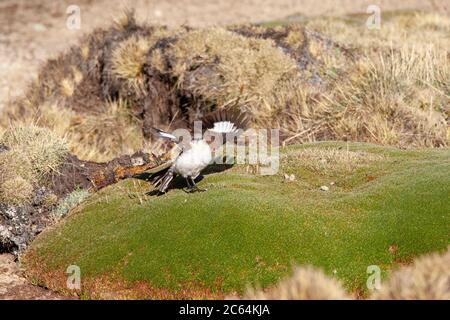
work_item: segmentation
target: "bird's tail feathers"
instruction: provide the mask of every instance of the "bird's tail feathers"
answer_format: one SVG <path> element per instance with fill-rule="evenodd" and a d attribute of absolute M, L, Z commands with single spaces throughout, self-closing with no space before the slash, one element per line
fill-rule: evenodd
<path fill-rule="evenodd" d="M 153 174 L 151 177 L 151 182 L 156 189 L 157 187 L 160 192 L 165 193 L 176 175 L 170 168 L 168 168 Z"/>

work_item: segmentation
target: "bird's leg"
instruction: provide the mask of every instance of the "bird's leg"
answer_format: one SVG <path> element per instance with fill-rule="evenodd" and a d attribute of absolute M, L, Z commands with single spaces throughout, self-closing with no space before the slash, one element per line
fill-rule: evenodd
<path fill-rule="evenodd" d="M 192 189 L 193 187 L 191 183 L 191 181 L 189 177 L 186 177 L 187 189 L 188 191 Z"/>
<path fill-rule="evenodd" d="M 187 177 L 186 179 L 189 187 L 188 192 L 192 193 L 195 192 L 204 192 L 208 190 L 206 189 L 202 189 L 197 186 L 193 178 L 191 177 Z"/>

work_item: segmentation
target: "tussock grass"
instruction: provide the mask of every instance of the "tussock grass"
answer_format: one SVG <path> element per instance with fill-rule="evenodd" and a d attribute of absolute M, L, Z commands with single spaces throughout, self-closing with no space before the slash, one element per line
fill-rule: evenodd
<path fill-rule="evenodd" d="M 432 43 L 442 45 L 442 48 L 448 48 L 450 43 L 448 36 L 450 29 L 450 20 L 449 15 L 429 12 L 406 11 L 402 12 L 382 12 L 381 29 L 368 29 L 365 24 L 368 16 L 364 14 L 339 17 L 322 17 L 312 18 L 305 21 L 306 26 L 312 29 L 325 34 L 339 42 L 347 45 L 353 47 L 371 48 L 390 47 L 394 44 L 415 45 L 414 46 Z"/>
<path fill-rule="evenodd" d="M 450 101 L 450 96 L 445 94 L 450 76 L 449 58 L 444 53 L 435 51 L 431 48 L 421 50 L 404 48 L 398 52 L 391 51 L 376 58 L 362 61 L 347 80 L 338 84 L 332 93 L 328 95 L 322 108 L 329 110 L 335 120 L 329 122 L 328 127 L 332 136 L 336 138 L 343 137 L 350 140 L 364 141 L 403 146 L 446 146 L 448 142 L 447 123 L 443 112 L 441 112 Z"/>
<path fill-rule="evenodd" d="M 132 36 L 127 39 L 119 43 L 112 53 L 112 63 L 111 72 L 120 78 L 131 82 L 136 85 L 141 77 L 146 56 L 151 44 L 146 38 L 137 36 Z"/>
<path fill-rule="evenodd" d="M 0 153 L 0 181 L 4 181 L 19 176 L 33 183 L 36 179 L 32 166 L 31 162 L 28 156 L 20 150 L 8 150 Z"/>
<path fill-rule="evenodd" d="M 50 208 L 54 206 L 58 203 L 58 196 L 51 192 L 45 195 L 43 200 L 43 204 L 45 208 Z"/>
<path fill-rule="evenodd" d="M 174 61 L 173 70 L 174 75 L 178 77 L 178 85 L 184 90 L 189 90 L 202 99 L 215 104 L 217 108 L 237 105 L 251 113 L 256 118 L 261 112 L 271 113 L 277 102 L 277 95 L 280 90 L 285 90 L 280 94 L 289 94 L 285 87 L 299 76 L 295 61 L 286 55 L 270 40 L 247 38 L 221 28 L 214 29 L 198 30 L 189 32 L 179 38 L 168 52 L 168 56 Z"/>
<path fill-rule="evenodd" d="M 30 115 L 25 122 L 33 122 L 40 126 L 51 129 L 53 133 L 60 137 L 64 137 L 70 151 L 75 154 L 81 159 L 101 162 L 110 160 L 115 157 L 125 154 L 130 154 L 141 149 L 143 145 L 142 128 L 141 121 L 132 115 L 129 104 L 124 100 L 120 99 L 118 100 L 106 102 L 105 108 L 101 112 L 83 115 L 74 111 L 68 109 L 62 108 L 56 104 L 46 103 L 40 107 L 38 115 Z"/>
<path fill-rule="evenodd" d="M 286 104 L 290 107 L 280 110 L 275 122 L 281 125 L 283 135 L 289 143 L 334 139 L 372 142 L 407 147 L 430 146 L 434 147 L 447 146 L 450 138 L 447 120 L 449 112 L 450 98 L 449 81 L 450 77 L 449 32 L 449 18 L 441 15 L 418 12 L 383 14 L 381 30 L 370 30 L 364 26 L 367 15 L 329 18 L 323 17 L 304 20 L 306 27 L 326 34 L 332 39 L 356 50 L 359 55 L 353 68 L 344 68 L 346 73 L 336 76 L 333 70 L 342 69 L 342 64 L 348 64 L 348 59 L 341 59 L 337 56 L 321 53 L 320 46 L 313 45 L 309 52 L 323 62 L 322 72 L 328 75 L 333 85 L 319 98 L 308 88 L 297 89 L 297 98 Z"/>
<path fill-rule="evenodd" d="M 136 22 L 135 13 L 134 9 L 128 8 L 130 7 L 125 7 L 118 15 L 114 17 L 114 24 L 115 28 L 116 28 L 123 31 L 130 27 L 136 26 Z"/>
<path fill-rule="evenodd" d="M 305 20 L 303 25 L 291 24 L 269 28 L 262 26 L 235 26 L 227 28 L 190 29 L 186 28 L 172 29 L 137 24 L 131 12 L 126 11 L 120 21 L 108 30 L 98 30 L 84 39 L 79 45 L 46 65 L 24 99 L 15 106 L 8 108 L 0 118 L 1 127 L 7 128 L 12 120 L 33 123 L 55 129 L 61 136 L 67 136 L 72 151 L 82 159 L 103 161 L 138 147 L 152 143 L 149 127 L 175 128 L 187 127 L 213 109 L 233 108 L 248 112 L 254 128 L 280 128 L 280 135 L 284 144 L 334 140 L 364 141 L 403 147 L 448 147 L 450 136 L 448 125 L 450 91 L 449 18 L 427 13 L 409 13 L 383 14 L 381 30 L 368 30 L 364 25 L 367 15 L 338 18 L 323 17 Z M 114 111 L 114 103 L 125 106 L 131 116 Z M 91 68 L 100 62 L 103 70 Z"/>
<path fill-rule="evenodd" d="M 6 131 L 1 138 L 0 143 L 7 146 L 9 150 L 0 153 L 0 202 L 12 205 L 22 205 L 30 202 L 32 197 L 35 184 L 47 174 L 54 170 L 62 163 L 68 151 L 65 141 L 47 128 L 43 128 L 32 125 L 25 125 L 21 124 L 12 126 Z"/>
<path fill-rule="evenodd" d="M 23 205 L 31 202 L 33 195 L 34 186 L 37 181 L 37 177 L 32 169 L 32 165 L 28 157 L 22 151 L 12 150 L 0 153 L 0 203 L 16 206 Z"/>
<path fill-rule="evenodd" d="M 310 267 L 297 267 L 291 276 L 281 281 L 273 288 L 264 291 L 260 289 L 259 290 L 251 289 L 247 290 L 242 299 L 247 300 L 345 300 L 350 298 L 339 281 L 335 279 L 331 278 L 321 271 L 309 266 Z"/>
<path fill-rule="evenodd" d="M 6 180 L 0 179 L 0 203 L 11 205 L 22 205 L 31 202 L 33 195 L 33 186 L 30 182 L 19 176 Z"/>
<path fill-rule="evenodd" d="M 373 298 L 377 299 L 400 300 L 450 300 L 450 249 L 443 253 L 435 253 L 416 259 L 412 265 L 402 268 L 392 273 L 388 281 L 382 285 L 381 291 L 375 293 Z"/>
<path fill-rule="evenodd" d="M 5 145 L 14 151 L 22 153 L 24 157 L 28 158 L 31 165 L 30 169 L 36 178 L 40 178 L 51 171 L 56 169 L 62 162 L 68 152 L 66 142 L 50 130 L 48 128 L 44 128 L 33 125 L 16 124 L 10 127 L 4 134 L 2 138 L 1 143 Z"/>
<path fill-rule="evenodd" d="M 75 85 L 73 81 L 67 78 L 66 78 L 61 81 L 61 94 L 64 96 L 69 97 L 73 95 L 74 91 L 74 85 Z"/>
<path fill-rule="evenodd" d="M 122 100 L 108 102 L 106 109 L 103 113 L 82 117 L 74 114 L 73 121 L 65 130 L 61 132 L 67 134 L 67 139 L 74 153 L 85 159 L 101 161 L 107 161 L 115 157 L 126 154 L 130 154 L 143 148 L 142 126 L 141 121 L 132 115 L 131 111 L 126 101 Z M 101 127 L 98 123 L 102 123 Z"/>

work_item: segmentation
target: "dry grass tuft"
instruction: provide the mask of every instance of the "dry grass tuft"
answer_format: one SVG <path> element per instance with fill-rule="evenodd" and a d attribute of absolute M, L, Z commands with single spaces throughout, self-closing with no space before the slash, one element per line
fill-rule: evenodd
<path fill-rule="evenodd" d="M 30 182 L 19 176 L 0 182 L 0 203 L 4 203 L 10 205 L 19 206 L 28 203 L 30 203 L 33 197 L 33 186 Z"/>
<path fill-rule="evenodd" d="M 128 8 L 126 6 L 118 16 L 114 18 L 114 25 L 117 29 L 122 31 L 134 26 L 136 26 L 136 21 L 135 16 L 134 9 Z"/>
<path fill-rule="evenodd" d="M 328 277 L 322 271 L 309 267 L 299 267 L 294 272 L 292 276 L 283 280 L 274 288 L 266 290 L 267 291 L 250 289 L 243 297 L 244 300 L 321 300 L 339 300 L 350 299 L 340 283 L 336 280 Z"/>
<path fill-rule="evenodd" d="M 131 154 L 143 148 L 142 122 L 132 115 L 129 106 L 125 100 L 116 100 L 108 103 L 105 112 L 93 115 L 87 115 L 83 117 L 73 114 L 71 122 L 65 131 L 67 140 L 71 150 L 81 158 L 86 160 L 107 161 L 115 157 L 126 154 Z"/>
<path fill-rule="evenodd" d="M 39 112 L 36 116 L 31 116 L 24 122 L 32 122 L 39 126 L 48 128 L 56 135 L 63 138 L 69 150 L 81 159 L 93 161 L 104 162 L 108 161 L 115 157 L 125 154 L 130 154 L 141 149 L 143 145 L 142 126 L 141 121 L 132 115 L 129 105 L 125 100 L 120 99 L 112 102 L 107 102 L 102 112 L 90 114 L 81 114 L 69 109 L 59 107 L 57 104 L 45 103 L 38 108 Z"/>
<path fill-rule="evenodd" d="M 58 202 L 58 196 L 53 193 L 48 193 L 44 195 L 43 203 L 44 207 L 48 208 L 51 207 L 55 206 Z"/>
<path fill-rule="evenodd" d="M 273 41 L 253 38 L 248 38 L 220 28 L 191 31 L 180 37 L 173 45 L 167 54 L 172 62 L 173 73 L 178 79 L 179 88 L 193 93 L 197 99 L 204 100 L 206 105 L 211 104 L 219 108 L 235 106 L 248 110 L 256 118 L 262 113 L 269 114 L 276 109 L 279 94 L 290 94 L 286 89 L 288 84 L 298 78 L 298 71 L 295 61 L 283 53 L 281 49 L 277 47 Z"/>
<path fill-rule="evenodd" d="M 0 152 L 0 182 L 15 178 L 15 177 L 19 176 L 23 178 L 32 183 L 34 183 L 36 179 L 33 170 L 31 170 L 32 165 L 28 156 L 21 150 L 8 150 L 10 151 Z"/>
<path fill-rule="evenodd" d="M 137 84 L 140 80 L 142 76 L 143 66 L 145 62 L 146 55 L 149 49 L 151 44 L 149 40 L 143 37 L 137 36 L 132 36 L 118 44 L 118 46 L 112 51 L 112 65 L 111 72 L 119 78 L 131 82 L 129 83 Z"/>
<path fill-rule="evenodd" d="M 382 144 L 405 146 L 432 146 L 436 147 L 448 145 L 447 124 L 442 110 L 450 101 L 450 97 L 445 94 L 450 76 L 449 58 L 443 53 L 430 48 L 421 50 L 405 48 L 399 51 L 391 51 L 376 58 L 363 60 L 347 80 L 337 85 L 334 91 L 328 95 L 322 106 L 335 119 L 327 124 L 331 136 L 335 139 L 344 137 L 349 140 L 374 142 Z M 426 90 L 425 98 L 417 94 Z"/>
<path fill-rule="evenodd" d="M 365 24 L 368 16 L 364 14 L 345 17 L 322 17 L 306 22 L 307 27 L 327 35 L 336 41 L 347 45 L 351 47 L 370 48 L 378 48 L 389 47 L 393 44 L 412 45 L 418 46 L 431 43 L 441 44 L 443 48 L 448 48 L 450 44 L 450 39 L 448 35 L 450 32 L 450 17 L 444 14 L 433 13 L 429 12 L 405 12 L 403 13 L 383 13 L 381 23 L 381 28 L 372 30 L 366 27 Z"/>
<path fill-rule="evenodd" d="M 56 170 L 58 166 L 62 163 L 68 151 L 66 142 L 49 129 L 36 126 L 31 124 L 27 125 L 19 124 L 11 126 L 3 135 L 1 143 L 7 146 L 14 151 L 21 153 L 27 158 L 28 158 L 31 165 L 30 169 L 34 177 L 39 178 L 53 170 Z"/>
<path fill-rule="evenodd" d="M 90 52 L 89 46 L 85 45 L 83 45 L 80 47 L 80 51 L 81 57 L 85 60 L 87 60 L 89 57 L 89 50 Z"/>
<path fill-rule="evenodd" d="M 26 180 L 31 183 L 34 183 L 36 179 L 32 170 L 31 169 L 31 163 L 28 158 L 23 152 L 15 150 L 8 150 L 0 153 L 0 185 L 7 181 L 20 177 Z"/>
<path fill-rule="evenodd" d="M 449 145 L 450 133 L 448 123 L 450 92 L 449 18 L 423 13 L 384 14 L 381 30 L 369 30 L 361 26 L 367 17 L 327 18 L 313 19 L 304 23 L 311 28 L 331 34 L 329 38 L 302 25 L 292 25 L 269 28 L 261 26 L 242 26 L 194 30 L 189 28 L 171 29 L 137 24 L 131 11 L 126 10 L 113 28 L 95 31 L 67 53 L 47 63 L 25 97 L 14 107 L 8 108 L 0 118 L 1 127 L 7 128 L 11 122 L 35 123 L 55 130 L 59 136 L 67 138 L 71 151 L 84 160 L 106 161 L 117 155 L 134 151 L 143 145 L 151 143 L 150 126 L 168 128 L 187 127 L 210 111 L 222 108 L 235 108 L 249 113 L 254 128 L 280 128 L 280 137 L 285 144 L 333 140 L 354 140 L 408 147 L 440 147 Z M 333 40 L 341 40 L 343 46 Z"/>
<path fill-rule="evenodd" d="M 337 172 L 350 172 L 358 168 L 366 166 L 375 161 L 380 161 L 386 159 L 381 155 L 379 155 L 362 151 L 353 151 L 336 148 L 308 148 L 306 149 L 298 150 L 288 156 L 286 155 L 283 156 L 283 161 L 292 161 L 293 163 L 287 165 L 291 165 L 304 167 L 310 170 L 322 173 Z"/>
<path fill-rule="evenodd" d="M 61 81 L 61 94 L 66 97 L 71 97 L 73 94 L 75 89 L 74 86 L 75 85 L 73 81 L 67 78 L 66 78 Z"/>
<path fill-rule="evenodd" d="M 450 300 L 450 249 L 443 254 L 435 253 L 419 258 L 410 266 L 404 267 L 393 273 L 388 281 L 382 285 L 380 291 L 375 293 L 373 298 L 377 299 L 400 300 Z"/>
<path fill-rule="evenodd" d="M 81 71 L 75 66 L 72 66 L 72 72 L 74 81 L 76 85 L 80 84 L 80 83 L 83 79 L 83 75 Z"/>

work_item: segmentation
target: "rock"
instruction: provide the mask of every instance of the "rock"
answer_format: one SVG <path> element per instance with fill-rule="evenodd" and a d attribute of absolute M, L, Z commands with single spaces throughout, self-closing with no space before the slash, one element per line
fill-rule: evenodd
<path fill-rule="evenodd" d="M 288 175 L 289 174 L 284 174 L 284 180 L 287 182 L 291 181 L 295 181 L 296 179 L 295 175 L 294 174 Z"/>
<path fill-rule="evenodd" d="M 40 23 L 34 23 L 32 26 L 33 30 L 37 31 L 38 32 L 42 32 L 47 30 L 46 26 Z"/>
<path fill-rule="evenodd" d="M 323 191 L 329 191 L 329 187 L 324 185 L 320 187 L 320 190 Z"/>
<path fill-rule="evenodd" d="M 24 277 L 15 260 L 14 254 L 0 254 L 0 300 L 22 299 L 41 300 L 68 299 L 74 299 L 74 297 L 65 297 L 40 287 L 29 284 L 27 280 Z"/>

